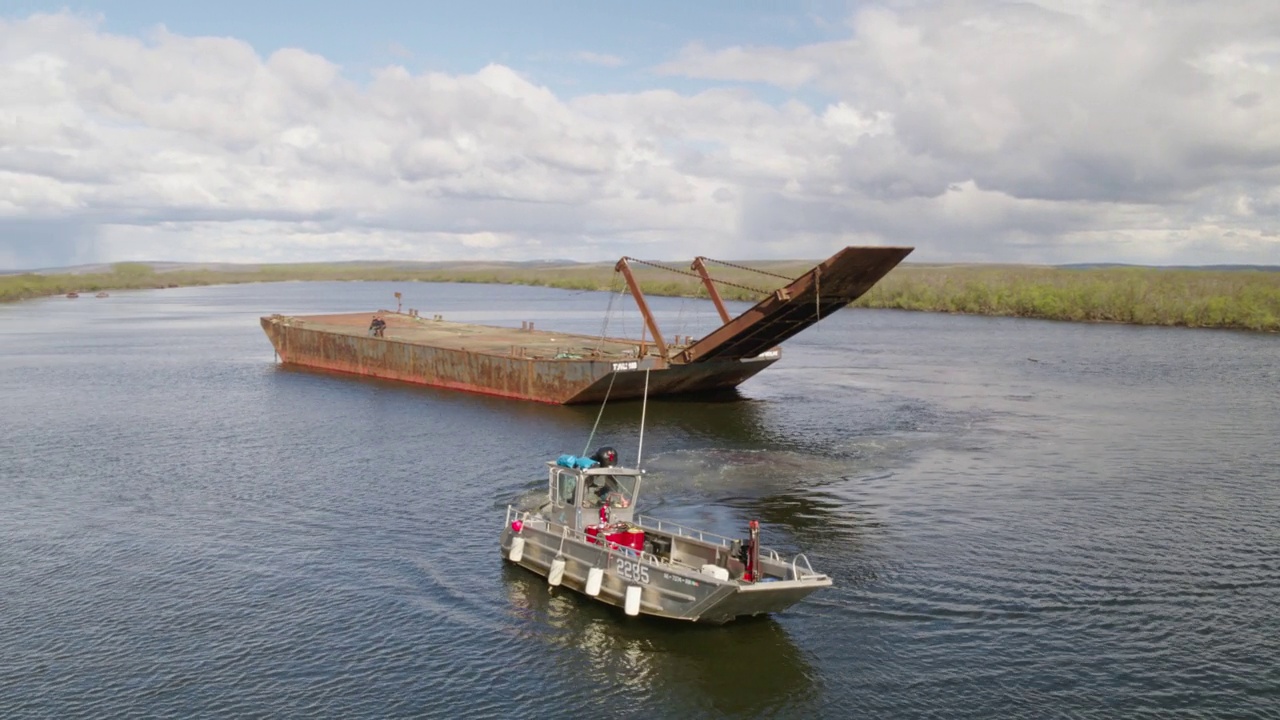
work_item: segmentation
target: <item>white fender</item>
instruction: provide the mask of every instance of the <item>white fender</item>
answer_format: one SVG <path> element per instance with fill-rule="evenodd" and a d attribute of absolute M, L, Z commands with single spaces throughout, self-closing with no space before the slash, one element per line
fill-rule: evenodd
<path fill-rule="evenodd" d="M 597 597 L 601 589 L 604 572 L 603 568 L 594 567 L 589 570 L 586 585 L 585 591 L 588 596 Z"/>
<path fill-rule="evenodd" d="M 550 586 L 558 586 L 562 583 L 565 571 L 566 563 L 565 559 L 561 557 L 556 557 L 551 563 L 548 574 L 548 582 Z"/>
<path fill-rule="evenodd" d="M 522 537 L 515 537 L 512 541 L 508 556 L 508 559 L 513 562 L 520 562 L 523 556 L 525 544 L 525 539 Z"/>
<path fill-rule="evenodd" d="M 640 610 L 641 586 L 629 585 L 626 589 L 624 610 L 627 615 L 632 616 L 638 615 Z"/>

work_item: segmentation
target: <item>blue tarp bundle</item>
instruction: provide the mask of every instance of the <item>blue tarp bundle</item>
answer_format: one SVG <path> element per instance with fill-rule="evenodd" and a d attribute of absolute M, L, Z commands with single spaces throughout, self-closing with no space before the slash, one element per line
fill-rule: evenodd
<path fill-rule="evenodd" d="M 563 454 L 557 460 L 557 465 L 564 467 L 580 469 L 588 469 L 598 464 L 597 461 L 587 457 L 579 457 L 568 454 Z"/>

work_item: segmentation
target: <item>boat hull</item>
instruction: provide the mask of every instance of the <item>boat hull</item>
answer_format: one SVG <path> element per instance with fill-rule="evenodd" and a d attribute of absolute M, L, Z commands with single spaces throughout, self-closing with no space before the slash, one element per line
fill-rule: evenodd
<path fill-rule="evenodd" d="M 553 523 L 542 521 L 524 522 L 519 535 L 508 526 L 501 535 L 501 546 L 504 559 L 544 577 L 550 577 L 553 562 L 559 557 L 565 561 L 560 585 L 588 596 L 588 579 L 591 568 L 602 568 L 603 576 L 596 599 L 606 604 L 625 609 L 628 588 L 638 586 L 640 595 L 637 614 L 686 621 L 721 624 L 743 617 L 780 612 L 818 590 L 831 585 L 830 579 L 823 575 L 755 583 L 719 579 L 698 570 L 657 561 L 647 554 L 590 542 Z M 517 537 L 524 539 L 518 559 L 512 559 L 512 547 Z"/>

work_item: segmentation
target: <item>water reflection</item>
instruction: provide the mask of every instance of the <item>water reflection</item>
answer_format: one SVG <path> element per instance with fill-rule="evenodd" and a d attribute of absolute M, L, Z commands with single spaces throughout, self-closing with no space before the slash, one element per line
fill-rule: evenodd
<path fill-rule="evenodd" d="M 834 499 L 824 495 L 781 493 L 764 497 L 744 499 L 730 504 L 750 517 L 756 518 L 766 525 L 786 528 L 803 548 L 811 541 L 830 541 L 835 534 L 847 542 L 860 542 L 865 536 L 882 530 L 885 524 L 872 507 Z"/>
<path fill-rule="evenodd" d="M 889 438 L 850 438 L 837 448 L 788 450 L 786 433 L 770 425 L 769 403 L 745 400 L 733 392 L 732 412 L 726 412 L 726 397 L 662 399 L 649 402 L 644 447 L 648 476 L 643 501 L 646 512 L 733 536 L 744 532 L 746 518 L 759 518 L 768 526 L 784 531 L 772 539 L 780 550 L 831 539 L 834 534 L 848 542 L 881 523 L 873 510 L 826 492 L 830 487 L 848 484 L 850 479 L 878 473 L 902 454 L 901 443 Z M 310 385 L 331 400 L 336 393 L 343 403 L 370 402 L 389 396 L 398 400 L 396 411 L 381 407 L 382 417 L 402 414 L 407 425 L 429 414 L 449 417 L 451 423 L 479 423 L 515 434 L 534 428 L 543 439 L 547 460 L 561 452 L 580 453 L 605 444 L 617 446 L 625 463 L 633 462 L 639 445 L 640 405 L 633 403 L 598 406 L 561 406 L 526 402 L 363 377 L 278 365 L 280 377 Z M 494 471 L 496 465 L 528 477 L 528 493 L 542 493 L 539 458 L 502 456 L 485 465 L 457 471 L 471 477 Z M 503 496 L 498 506 L 516 498 Z M 297 386 L 284 389 L 296 395 Z"/>
<path fill-rule="evenodd" d="M 508 594 L 510 612 L 522 635 L 554 646 L 554 651 L 577 653 L 585 668 L 584 682 L 596 688 L 618 687 L 661 703 L 665 699 L 680 703 L 687 715 L 689 702 L 704 704 L 708 709 L 734 713 L 780 707 L 813 695 L 814 669 L 780 623 L 772 617 L 741 620 L 722 626 L 707 626 L 649 618 L 628 618 L 619 610 L 567 590 L 549 588 L 544 579 L 526 570 L 503 563 L 503 582 Z"/>
<path fill-rule="evenodd" d="M 371 389 L 407 398 L 417 397 L 435 410 L 483 420 L 497 416 L 558 438 L 566 445 L 557 451 L 582 452 L 607 443 L 619 449 L 624 463 L 633 463 L 640 447 L 642 416 L 644 421 L 644 459 L 651 461 L 678 448 L 685 453 L 696 452 L 719 468 L 764 474 L 771 483 L 785 482 L 806 472 L 809 477 L 835 478 L 856 473 L 861 465 L 880 465 L 885 457 L 901 457 L 903 442 L 895 436 L 877 435 L 862 437 L 855 433 L 832 434 L 793 417 L 797 409 L 784 401 L 753 400 L 734 390 L 691 396 L 651 398 L 646 407 L 634 402 L 563 406 L 508 399 L 480 394 L 279 364 L 274 367 L 281 378 L 315 382 L 318 390 L 350 397 L 368 397 Z M 769 448 L 769 467 L 761 467 L 760 450 Z"/>
<path fill-rule="evenodd" d="M 454 412 L 492 412 L 530 423 L 535 427 L 548 426 L 581 431 L 583 443 L 599 418 L 596 437 L 603 444 L 614 444 L 621 450 L 630 449 L 631 457 L 627 461 L 634 461 L 634 449 L 638 444 L 643 405 L 632 402 L 608 402 L 603 409 L 597 404 L 566 406 L 508 399 L 476 393 L 425 386 L 278 363 L 275 368 L 281 377 L 314 380 L 333 379 L 332 383 L 325 383 L 327 391 L 343 392 L 342 385 L 347 386 L 347 392 L 367 393 L 370 388 L 420 397 L 435 406 L 444 405 Z M 655 450 L 694 438 L 703 438 L 707 444 L 731 447 L 758 447 L 773 440 L 762 403 L 745 399 L 736 389 L 708 395 L 650 399 L 646 412 L 646 445 Z"/>
<path fill-rule="evenodd" d="M 569 406 L 565 409 L 581 418 L 588 429 L 600 418 L 599 434 L 637 440 L 643 412 L 645 425 L 645 445 L 650 449 L 646 456 L 677 446 L 689 447 L 691 440 L 695 446 L 743 448 L 759 447 L 773 436 L 767 420 L 767 410 L 763 403 L 746 399 L 735 391 L 715 398 L 700 396 L 692 397 L 652 398 L 646 408 L 640 403 L 608 403 L 602 411 L 599 405 Z M 618 442 L 617 446 L 622 449 L 628 443 Z"/>

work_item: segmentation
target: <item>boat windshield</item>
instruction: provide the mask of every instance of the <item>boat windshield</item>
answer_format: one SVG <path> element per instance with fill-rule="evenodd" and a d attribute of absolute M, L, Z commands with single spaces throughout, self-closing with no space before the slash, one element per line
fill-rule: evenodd
<path fill-rule="evenodd" d="M 600 475 L 586 475 L 586 487 L 583 497 L 583 507 L 597 508 L 607 503 L 612 507 L 621 508 L 630 507 L 634 500 L 637 477 L 632 475 Z"/>

